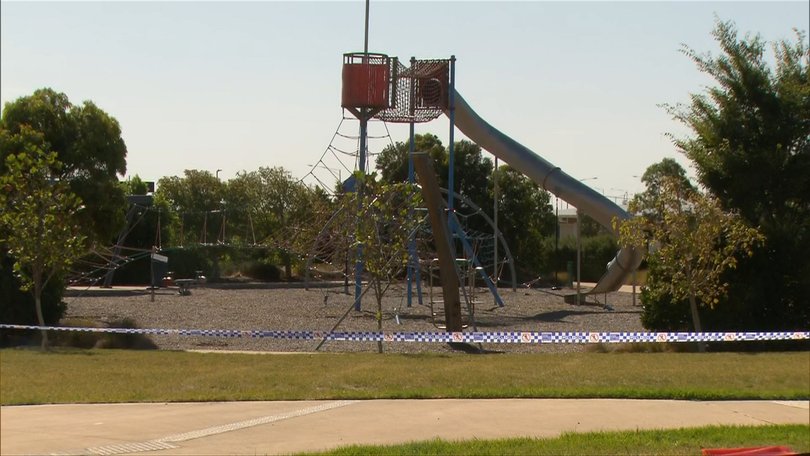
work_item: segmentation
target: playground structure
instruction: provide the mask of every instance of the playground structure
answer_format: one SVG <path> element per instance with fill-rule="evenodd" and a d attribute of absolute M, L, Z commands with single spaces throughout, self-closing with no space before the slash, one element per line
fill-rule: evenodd
<path fill-rule="evenodd" d="M 362 185 L 355 188 L 353 171 L 358 170 L 364 173 L 368 171 L 368 123 L 374 121 L 410 124 L 408 181 L 415 184 L 414 155 L 414 124 L 433 121 L 444 113 L 449 119 L 449 165 L 447 197 L 422 210 L 444 210 L 450 238 L 450 250 L 442 268 L 452 267 L 462 284 L 477 283 L 469 275 L 470 270 L 486 285 L 498 305 L 504 305 L 497 290 L 504 267 L 509 266 L 513 290 L 516 280 L 512 256 L 495 223 L 486 218 L 494 234 L 472 232 L 465 225 L 463 208 L 473 209 L 475 215 L 487 216 L 474 203 L 454 194 L 454 133 L 456 126 L 470 139 L 499 159 L 526 175 L 539 185 L 611 229 L 613 219 L 625 219 L 630 216 L 613 202 L 499 131 L 477 115 L 455 88 L 455 58 L 420 60 L 412 57 L 407 67 L 398 58 L 367 52 L 343 54 L 341 106 L 360 121 L 359 147 L 353 169 L 342 166 L 347 172 L 347 179 L 343 181 L 341 168 L 329 170 L 340 184 L 340 191 L 362 193 Z M 359 311 L 363 284 L 363 247 L 352 239 L 350 213 L 334 213 L 316 235 L 308 225 L 309 235 L 287 232 L 257 243 L 255 233 L 245 234 L 244 239 L 252 239 L 252 246 L 262 245 L 280 247 L 306 259 L 307 278 L 317 265 L 331 264 L 333 272 L 341 271 L 347 293 L 349 277 L 353 279 L 355 290 L 355 309 Z M 436 221 L 426 230 L 424 213 L 417 214 L 418 208 L 412 208 L 408 217 L 419 219 L 424 227 L 414 232 L 408 246 L 407 285 L 408 307 L 412 304 L 414 286 L 422 304 L 422 275 L 427 274 L 432 280 L 436 256 L 426 241 L 433 237 L 435 247 Z M 606 272 L 589 293 L 604 293 L 617 290 L 641 261 L 641 254 L 631 248 L 621 249 L 608 265 Z M 226 211 L 222 209 L 205 212 L 200 244 L 208 245 L 208 214 L 221 219 L 216 245 L 225 245 Z M 123 231 L 109 257 L 104 285 L 109 286 L 115 268 L 131 260 L 120 253 L 125 235 Z M 287 241 L 306 236 L 313 240 L 310 252 L 299 251 Z M 471 314 L 473 297 L 466 296 L 474 287 L 461 286 Z M 127 215 L 128 226 L 132 226 L 136 203 Z M 349 245 L 354 245 L 352 272 L 349 267 Z M 339 235 L 328 227 L 333 224 L 344 229 Z M 152 250 L 136 253 L 141 256 L 156 252 Z M 335 242 L 344 244 L 343 248 L 335 248 Z M 319 165 L 327 169 L 322 156 Z M 181 246 L 184 239 L 181 220 Z M 342 155 L 351 153 L 337 149 Z M 455 261 L 460 255 L 465 261 Z M 305 230 L 299 226 L 291 229 Z"/>
<path fill-rule="evenodd" d="M 499 303 L 497 289 L 478 262 L 476 253 L 471 249 L 454 211 L 456 197 L 453 191 L 454 171 L 453 136 L 456 125 L 471 140 L 531 179 L 541 187 L 586 213 L 611 231 L 614 219 L 623 220 L 629 218 L 629 214 L 612 201 L 571 176 L 498 130 L 481 118 L 455 89 L 455 57 L 445 60 L 424 60 L 410 59 L 410 67 L 404 67 L 396 57 L 365 53 L 344 54 L 342 105 L 361 121 L 360 162 L 365 167 L 364 125 L 371 117 L 390 122 L 410 123 L 409 181 L 414 183 L 414 123 L 431 121 L 444 113 L 450 120 L 448 191 L 444 205 L 450 230 L 463 246 L 464 254 L 473 262 Z M 594 287 L 585 293 L 605 293 L 617 290 L 642 261 L 642 254 L 632 248 L 622 248 L 607 266 L 606 271 Z M 411 250 L 408 272 L 408 296 L 410 305 L 411 285 L 420 272 L 416 253 Z M 359 303 L 360 276 L 362 271 L 362 253 L 358 251 L 355 266 L 356 295 Z M 455 263 L 455 252 L 451 251 L 446 267 Z M 435 233 L 436 226 L 434 221 L 432 227 Z"/>

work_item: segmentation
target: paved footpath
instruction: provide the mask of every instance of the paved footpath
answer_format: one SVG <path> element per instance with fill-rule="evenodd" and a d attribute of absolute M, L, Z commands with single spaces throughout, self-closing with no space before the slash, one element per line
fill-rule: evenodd
<path fill-rule="evenodd" d="M 810 425 L 810 401 L 674 401 L 670 400 L 550 399 L 468 400 L 431 400 L 302 401 L 17 406 L 0 407 L 0 452 L 4 455 L 37 454 L 286 454 L 295 452 L 328 449 L 350 444 L 388 444 L 436 438 L 451 439 L 483 439 L 526 436 L 553 437 L 563 432 L 671 428 L 723 424 L 756 425 L 797 423 Z"/>

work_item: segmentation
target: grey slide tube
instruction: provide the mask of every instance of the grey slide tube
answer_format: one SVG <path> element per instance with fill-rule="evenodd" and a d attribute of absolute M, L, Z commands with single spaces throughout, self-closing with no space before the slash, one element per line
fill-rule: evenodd
<path fill-rule="evenodd" d="M 612 221 L 614 217 L 623 220 L 631 217 L 628 213 L 612 201 L 571 176 L 498 130 L 477 115 L 460 94 L 455 92 L 455 126 L 474 142 L 531 179 L 544 189 L 572 205 L 612 231 Z M 595 286 L 588 293 L 603 293 L 618 290 L 629 276 L 641 263 L 642 253 L 632 248 L 623 248 L 617 252 L 616 257 L 608 263 L 606 271 Z"/>

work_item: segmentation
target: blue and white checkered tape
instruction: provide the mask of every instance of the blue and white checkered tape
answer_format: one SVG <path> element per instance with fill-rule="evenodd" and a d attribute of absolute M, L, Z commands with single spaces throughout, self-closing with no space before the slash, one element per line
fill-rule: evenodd
<path fill-rule="evenodd" d="M 134 334 L 170 335 L 227 338 L 254 338 L 300 340 L 317 340 L 324 339 L 332 341 L 446 343 L 455 342 L 508 344 L 579 344 L 644 342 L 649 343 L 709 342 L 810 340 L 810 331 L 746 332 L 551 332 L 544 331 L 454 332 L 414 332 L 334 331 L 282 330 L 239 330 L 217 329 L 154 329 L 63 327 L 0 324 L 0 329 L 67 331 Z"/>

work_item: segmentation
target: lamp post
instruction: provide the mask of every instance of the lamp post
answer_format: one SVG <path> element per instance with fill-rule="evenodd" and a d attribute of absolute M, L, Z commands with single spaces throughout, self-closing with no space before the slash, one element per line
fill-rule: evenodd
<path fill-rule="evenodd" d="M 577 275 L 577 293 L 576 304 L 579 305 L 581 304 L 581 213 L 579 208 L 577 208 L 576 213 L 577 219 L 576 223 L 577 227 L 576 237 L 577 249 L 576 273 Z M 590 180 L 595 180 L 599 177 L 591 177 L 587 178 L 579 179 L 580 182 L 584 182 Z"/>
<path fill-rule="evenodd" d="M 215 173 L 215 176 L 218 181 L 219 179 L 218 174 L 223 170 L 221 169 L 217 169 Z"/>

